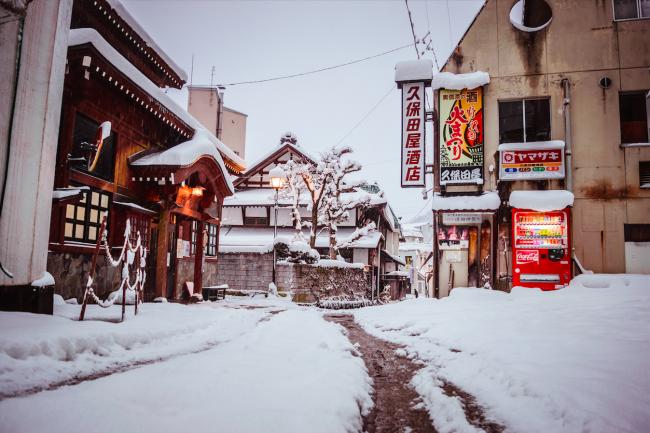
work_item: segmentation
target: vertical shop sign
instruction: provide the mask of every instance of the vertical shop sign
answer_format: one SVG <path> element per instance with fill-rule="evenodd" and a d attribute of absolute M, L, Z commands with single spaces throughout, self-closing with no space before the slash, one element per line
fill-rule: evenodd
<path fill-rule="evenodd" d="M 439 90 L 440 120 L 439 124 L 440 142 L 440 185 L 462 183 L 483 184 L 483 157 L 484 153 L 483 130 L 483 111 L 482 88 L 475 89 L 451 90 Z"/>
<path fill-rule="evenodd" d="M 404 84 L 402 88 L 402 154 L 401 187 L 425 187 L 425 84 L 423 82 Z"/>

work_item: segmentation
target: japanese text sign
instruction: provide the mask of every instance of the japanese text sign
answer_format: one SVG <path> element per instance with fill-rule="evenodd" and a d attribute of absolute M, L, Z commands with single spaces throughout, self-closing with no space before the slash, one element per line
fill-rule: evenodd
<path fill-rule="evenodd" d="M 473 183 L 483 184 L 483 111 L 482 88 L 475 89 L 451 90 L 439 90 L 440 119 L 439 123 L 440 141 L 440 184 Z"/>
<path fill-rule="evenodd" d="M 425 83 L 416 83 L 404 84 L 402 88 L 402 154 L 401 187 L 425 187 Z"/>
<path fill-rule="evenodd" d="M 535 149 L 535 143 L 530 143 L 530 148 L 526 150 L 500 150 L 500 179 L 505 181 L 510 180 L 557 179 L 563 179 L 565 176 L 564 159 L 564 148 L 546 149 Z"/>
<path fill-rule="evenodd" d="M 482 215 L 478 213 L 443 213 L 443 224 L 481 224 L 482 220 Z"/>

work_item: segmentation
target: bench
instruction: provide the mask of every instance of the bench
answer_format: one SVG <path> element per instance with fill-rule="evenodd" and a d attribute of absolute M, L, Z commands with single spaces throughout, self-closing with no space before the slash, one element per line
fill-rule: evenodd
<path fill-rule="evenodd" d="M 228 284 L 223 285 L 208 287 L 203 287 L 202 292 L 204 302 L 205 301 L 210 301 L 222 299 L 225 299 L 226 292 L 228 289 Z M 221 298 L 220 295 L 220 291 L 221 293 Z"/>

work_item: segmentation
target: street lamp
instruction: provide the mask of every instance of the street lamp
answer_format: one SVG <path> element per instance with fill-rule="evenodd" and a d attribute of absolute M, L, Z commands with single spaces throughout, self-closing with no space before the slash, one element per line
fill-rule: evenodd
<path fill-rule="evenodd" d="M 286 175 L 284 171 L 278 166 L 277 166 L 269 171 L 270 184 L 276 191 L 275 197 L 274 226 L 274 233 L 273 256 L 273 282 L 275 285 L 276 279 L 276 259 L 275 238 L 277 238 L 277 229 L 278 207 L 278 195 L 279 189 L 283 187 L 283 185 L 286 180 Z"/>

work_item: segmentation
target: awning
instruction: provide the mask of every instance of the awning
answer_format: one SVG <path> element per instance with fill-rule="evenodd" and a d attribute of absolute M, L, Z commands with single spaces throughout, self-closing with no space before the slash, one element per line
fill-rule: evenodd
<path fill-rule="evenodd" d="M 442 196 L 438 193 L 435 193 L 432 202 L 432 209 L 436 211 L 451 211 L 492 212 L 496 211 L 499 208 L 501 201 L 498 193 L 489 191 L 477 196 L 466 195 L 450 196 Z"/>
<path fill-rule="evenodd" d="M 85 193 L 90 191 L 90 188 L 86 186 L 80 187 L 58 188 L 53 191 L 52 196 L 52 204 L 55 206 L 64 206 L 68 204 L 76 203 L 83 200 Z"/>
<path fill-rule="evenodd" d="M 398 264 L 405 265 L 407 265 L 406 264 L 405 260 L 398 256 L 393 255 L 386 250 L 381 250 L 381 253 L 388 259 Z"/>
<path fill-rule="evenodd" d="M 540 191 L 536 190 L 534 191 L 513 191 L 510 196 L 509 203 L 513 208 L 520 209 L 527 209 L 542 212 L 561 210 L 567 207 L 573 206 L 574 200 L 574 196 L 571 192 L 564 190 L 544 190 Z"/>

